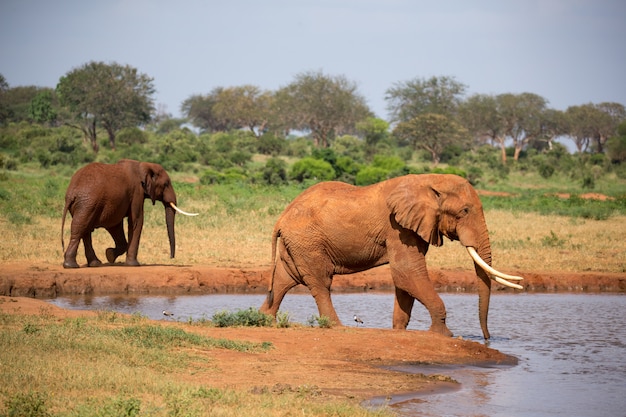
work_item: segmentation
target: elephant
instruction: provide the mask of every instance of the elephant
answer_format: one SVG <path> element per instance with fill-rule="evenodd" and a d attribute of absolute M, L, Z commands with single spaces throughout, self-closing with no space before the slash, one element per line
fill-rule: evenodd
<path fill-rule="evenodd" d="M 144 199 L 151 198 L 153 206 L 158 199 L 164 204 L 171 258 L 175 257 L 175 244 L 174 221 L 176 211 L 186 215 L 197 215 L 197 213 L 188 213 L 181 210 L 176 206 L 176 196 L 169 175 L 160 164 L 124 159 L 114 164 L 91 163 L 78 170 L 71 178 L 65 197 L 61 229 L 61 239 L 64 252 L 63 268 L 79 268 L 76 259 L 79 242 L 83 240 L 88 267 L 93 267 L 103 265 L 93 250 L 91 233 L 97 228 L 105 228 L 114 240 L 115 247 L 106 249 L 106 255 L 108 263 L 114 263 L 116 258 L 126 253 L 125 265 L 138 266 L 137 254 L 144 220 Z M 66 215 L 69 210 L 72 217 L 71 226 L 71 236 L 66 251 L 63 237 Z M 123 228 L 123 220 L 128 217 L 128 243 Z"/>
<path fill-rule="evenodd" d="M 484 339 L 490 339 L 487 323 L 491 286 L 491 278 L 502 284 L 519 289 L 523 287 L 506 280 L 519 281 L 521 277 L 503 274 L 491 267 L 492 256 L 488 232 L 480 199 L 475 189 L 462 177 L 450 174 L 410 174 L 366 186 L 355 186 L 340 182 L 321 182 L 307 189 L 288 205 L 277 221 L 272 234 L 272 266 L 266 299 L 260 309 L 264 313 L 275 316 L 284 297 L 289 290 L 300 284 L 307 286 L 315 300 L 320 314 L 341 325 L 331 300 L 330 289 L 334 275 L 356 273 L 388 263 L 395 289 L 393 329 L 407 329 L 415 299 L 422 303 L 430 313 L 431 321 L 430 331 L 453 336 L 446 324 L 446 309 L 428 276 L 425 256 L 430 245 L 442 246 L 444 237 L 464 245 L 473 259 L 478 280 L 479 318 Z"/>

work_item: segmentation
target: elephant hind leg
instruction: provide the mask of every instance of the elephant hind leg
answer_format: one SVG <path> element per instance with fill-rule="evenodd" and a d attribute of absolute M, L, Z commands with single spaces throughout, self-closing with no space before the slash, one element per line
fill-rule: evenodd
<path fill-rule="evenodd" d="M 83 242 L 85 250 L 85 254 L 87 261 L 88 267 L 97 267 L 102 265 L 102 263 L 99 259 L 95 253 L 92 242 L 92 237 L 91 232 L 83 235 Z"/>
<path fill-rule="evenodd" d="M 332 303 L 330 291 L 330 285 L 327 287 L 317 284 L 307 285 L 310 289 L 311 293 L 315 300 L 317 305 L 320 317 L 327 317 L 331 321 L 334 326 L 342 326 L 341 322 Z"/>
<path fill-rule="evenodd" d="M 122 255 L 127 251 L 128 245 L 124 232 L 123 226 L 123 222 L 121 222 L 116 225 L 112 227 L 107 229 L 107 230 L 113 239 L 115 244 L 115 248 L 107 248 L 106 253 L 107 261 L 112 264 L 114 263 L 117 258 Z"/>
<path fill-rule="evenodd" d="M 281 303 L 286 294 L 293 288 L 298 285 L 298 284 L 286 271 L 282 262 L 278 262 L 274 274 L 273 285 L 266 299 L 260 309 L 261 312 L 271 315 L 275 317 L 279 309 Z"/>

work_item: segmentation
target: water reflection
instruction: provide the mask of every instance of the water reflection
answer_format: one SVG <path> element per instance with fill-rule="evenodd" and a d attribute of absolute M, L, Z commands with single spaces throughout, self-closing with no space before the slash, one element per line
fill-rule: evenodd
<path fill-rule="evenodd" d="M 393 405 L 400 415 L 423 416 L 461 416 L 474 415 L 503 416 L 622 416 L 626 407 L 626 295 L 515 294 L 511 295 L 493 295 L 491 303 L 489 325 L 492 336 L 491 347 L 519 358 L 519 365 L 505 369 L 466 367 L 458 369 L 425 368 L 403 369 L 407 371 L 450 375 L 461 383 L 461 388 L 454 392 L 420 397 L 418 401 L 406 401 Z M 162 310 L 174 311 L 176 320 L 211 318 L 216 312 L 259 307 L 265 298 L 261 295 L 210 295 L 205 296 L 131 297 L 84 297 L 60 298 L 51 301 L 62 307 L 139 313 L 154 319 L 163 319 Z M 347 325 L 355 325 L 352 320 L 354 313 L 364 320 L 363 327 L 391 328 L 393 294 L 333 294 L 333 302 L 340 318 Z M 448 313 L 448 324 L 452 332 L 467 339 L 483 341 L 478 319 L 476 295 L 442 294 Z M 289 294 L 280 309 L 289 312 L 292 321 L 306 323 L 309 317 L 318 313 L 312 296 Z M 420 304 L 415 305 L 409 329 L 426 330 L 430 324 L 429 314 Z"/>

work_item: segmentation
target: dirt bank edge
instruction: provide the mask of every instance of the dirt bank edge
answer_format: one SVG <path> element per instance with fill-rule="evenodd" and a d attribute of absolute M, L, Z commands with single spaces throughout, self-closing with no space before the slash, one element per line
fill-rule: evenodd
<path fill-rule="evenodd" d="M 267 289 L 270 268 L 226 268 L 211 266 L 190 266 L 148 265 L 137 267 L 127 267 L 120 264 L 92 268 L 64 269 L 59 265 L 40 263 L 25 264 L 3 264 L 0 273 L 0 296 L 21 296 L 37 298 L 50 298 L 73 295 L 140 294 L 200 294 L 223 293 L 264 293 Z M 626 292 L 626 273 L 535 271 L 510 271 L 525 278 L 522 282 L 525 292 L 582 292 L 597 293 L 604 292 L 621 293 Z M 333 284 L 333 292 L 392 291 L 393 286 L 387 265 L 356 274 L 335 276 Z M 455 270 L 430 270 L 431 278 L 439 292 L 475 292 L 476 278 L 473 271 Z M 494 283 L 493 292 L 517 292 Z M 294 291 L 307 291 L 302 287 L 297 287 Z"/>

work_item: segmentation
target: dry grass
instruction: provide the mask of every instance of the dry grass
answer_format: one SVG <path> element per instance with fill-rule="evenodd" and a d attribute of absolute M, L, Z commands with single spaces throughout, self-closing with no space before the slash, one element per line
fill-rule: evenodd
<path fill-rule="evenodd" d="M 626 216 L 611 217 L 607 220 L 594 220 L 494 210 L 486 213 L 493 249 L 494 266 L 504 271 L 518 270 L 626 272 Z M 270 213 L 266 210 L 240 210 L 230 213 L 208 200 L 202 203 L 194 202 L 192 207 L 184 207 L 203 213 L 195 218 L 176 216 L 177 252 L 175 259 L 169 259 L 169 251 L 162 207 L 158 204 L 153 207 L 146 203 L 146 219 L 138 258 L 142 264 L 206 265 L 247 268 L 269 266 L 271 256 L 270 235 L 279 213 Z M 14 226 L 0 219 L 0 232 L 4 237 L 0 242 L 0 262 L 22 261 L 55 264 L 61 264 L 63 257 L 60 240 L 60 219 L 37 217 L 32 224 Z M 447 241 L 442 248 L 431 248 L 428 256 L 430 268 L 461 269 L 474 268 L 460 243 Z M 99 256 L 104 260 L 104 250 L 113 244 L 106 230 L 100 229 L 94 233 L 94 246 Z M 85 263 L 81 245 L 78 262 Z M 66 244 L 69 228 L 66 223 Z"/>

